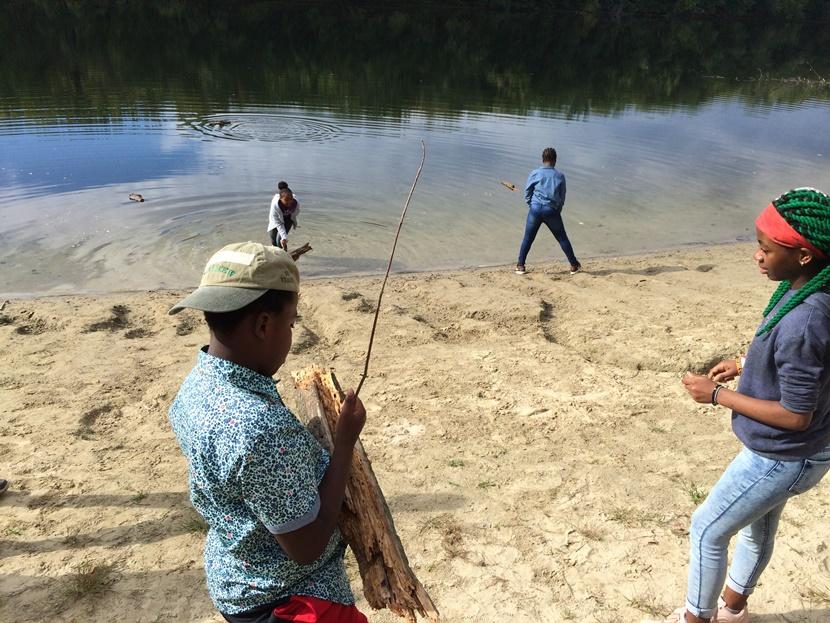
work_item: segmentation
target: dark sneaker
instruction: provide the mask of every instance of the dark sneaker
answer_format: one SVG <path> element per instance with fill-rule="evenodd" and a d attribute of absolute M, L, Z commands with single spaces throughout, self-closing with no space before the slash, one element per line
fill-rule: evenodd
<path fill-rule="evenodd" d="M 516 274 L 521 275 L 523 275 L 527 273 L 525 265 L 517 264 L 515 271 Z"/>
<path fill-rule="evenodd" d="M 577 263 L 570 266 L 570 274 L 575 274 L 581 271 L 583 269 L 582 268 L 581 264 Z"/>

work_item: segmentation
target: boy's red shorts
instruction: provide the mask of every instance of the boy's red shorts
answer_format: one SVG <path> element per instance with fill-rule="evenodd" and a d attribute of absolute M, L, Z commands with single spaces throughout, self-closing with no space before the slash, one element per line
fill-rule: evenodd
<path fill-rule="evenodd" d="M 296 623 L 368 623 L 368 618 L 353 605 L 348 606 L 308 596 L 292 596 L 289 601 L 276 607 L 272 614 L 281 621 Z"/>

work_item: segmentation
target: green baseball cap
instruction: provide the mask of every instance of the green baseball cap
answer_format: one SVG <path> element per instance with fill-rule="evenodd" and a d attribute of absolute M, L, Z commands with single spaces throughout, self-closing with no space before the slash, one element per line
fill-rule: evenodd
<path fill-rule="evenodd" d="M 213 255 L 207 263 L 198 288 L 171 308 L 168 313 L 175 314 L 186 308 L 219 313 L 235 311 L 251 303 L 264 294 L 268 289 L 299 292 L 299 272 L 295 263 L 289 254 L 280 248 L 253 242 L 228 244 Z"/>

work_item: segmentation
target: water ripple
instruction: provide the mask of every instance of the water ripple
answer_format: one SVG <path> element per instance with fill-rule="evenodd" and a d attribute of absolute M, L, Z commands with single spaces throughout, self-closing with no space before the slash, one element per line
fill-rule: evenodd
<path fill-rule="evenodd" d="M 283 142 L 325 142 L 339 139 L 345 131 L 342 127 L 330 121 L 300 116 L 294 113 L 258 112 L 235 112 L 224 114 L 216 114 L 185 120 L 186 126 L 200 133 L 214 138 L 244 141 Z"/>

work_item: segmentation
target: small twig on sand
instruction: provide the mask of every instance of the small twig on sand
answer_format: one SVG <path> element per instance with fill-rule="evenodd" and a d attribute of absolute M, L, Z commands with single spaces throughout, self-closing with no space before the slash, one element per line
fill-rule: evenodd
<path fill-rule="evenodd" d="M 309 243 L 307 243 L 289 252 L 292 258 L 295 262 L 304 254 L 313 250 Z"/>
<path fill-rule="evenodd" d="M 389 276 L 396 247 L 405 216 L 424 164 L 426 155 L 425 141 L 421 140 L 422 154 L 422 158 L 415 177 L 404 206 L 398 226 L 390 255 L 388 264 L 383 282 L 380 291 L 377 303 L 365 361 L 364 369 L 357 387 L 355 391 L 355 396 L 358 396 L 364 382 L 368 375 L 368 370 L 372 347 L 379 315 L 383 293 Z"/>
<path fill-rule="evenodd" d="M 4 300 L 0 306 L 0 311 L 3 311 L 8 302 L 8 300 Z"/>

